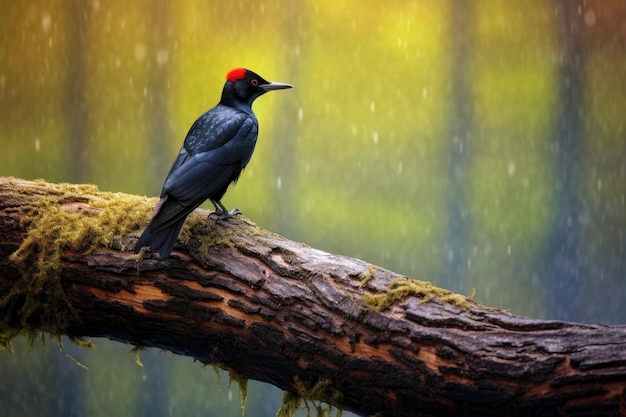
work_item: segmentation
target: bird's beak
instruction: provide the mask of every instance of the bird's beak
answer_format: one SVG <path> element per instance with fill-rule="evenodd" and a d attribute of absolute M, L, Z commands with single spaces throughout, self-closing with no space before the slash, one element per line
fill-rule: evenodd
<path fill-rule="evenodd" d="M 259 89 L 260 88 L 267 92 L 268 91 L 293 88 L 293 86 L 288 84 L 276 82 L 270 82 L 268 83 L 259 85 Z"/>

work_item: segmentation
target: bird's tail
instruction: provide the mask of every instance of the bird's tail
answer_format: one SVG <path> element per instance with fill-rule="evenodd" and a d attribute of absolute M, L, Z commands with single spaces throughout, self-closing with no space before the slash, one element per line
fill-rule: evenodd
<path fill-rule="evenodd" d="M 151 232 L 153 219 L 148 225 L 137 242 L 135 248 L 135 253 L 138 253 L 143 246 L 149 246 L 150 250 L 158 250 L 161 259 L 163 260 L 169 257 L 177 240 L 177 237 L 182 227 L 186 217 L 183 217 L 167 227 L 156 232 Z"/>

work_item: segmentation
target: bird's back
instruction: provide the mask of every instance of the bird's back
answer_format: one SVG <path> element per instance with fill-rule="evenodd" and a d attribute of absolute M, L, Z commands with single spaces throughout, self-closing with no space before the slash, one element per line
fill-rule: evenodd
<path fill-rule="evenodd" d="M 162 195 L 167 194 L 185 205 L 190 205 L 199 200 L 210 198 L 219 200 L 222 196 L 229 184 L 237 179 L 241 171 L 248 163 L 254 150 L 258 133 L 257 119 L 252 115 L 227 106 L 217 105 L 197 119 L 189 131 L 178 156 L 164 184 Z"/>

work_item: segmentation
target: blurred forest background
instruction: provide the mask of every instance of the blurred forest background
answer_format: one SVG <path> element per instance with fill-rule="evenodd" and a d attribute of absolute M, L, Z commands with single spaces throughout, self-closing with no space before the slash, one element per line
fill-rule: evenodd
<path fill-rule="evenodd" d="M 104 190 L 156 196 L 192 121 L 218 101 L 226 72 L 233 67 L 246 66 L 268 79 L 294 84 L 294 89 L 264 96 L 253 105 L 260 122 L 259 141 L 250 165 L 223 201 L 228 208 L 237 207 L 258 225 L 320 249 L 359 258 L 467 295 L 475 288 L 477 301 L 531 317 L 626 324 L 626 3 L 622 0 L 476 0 L 207 1 L 33 0 L 26 2 L 0 0 L 0 175 L 61 182 L 94 183 Z M 229 389 L 227 375 L 218 380 L 211 368 L 152 350 L 141 352 L 144 368 L 137 366 L 128 346 L 96 339 L 97 350 L 67 349 L 90 369 L 77 368 L 53 344 L 32 350 L 18 340 L 13 353 L 0 352 L 0 408 L 4 416 L 240 416 L 236 384 Z M 245 416 L 275 416 L 282 393 L 267 384 L 251 383 Z"/>

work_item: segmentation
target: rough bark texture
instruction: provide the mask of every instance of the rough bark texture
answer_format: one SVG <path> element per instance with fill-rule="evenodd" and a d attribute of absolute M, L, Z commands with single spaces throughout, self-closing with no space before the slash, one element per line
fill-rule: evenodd
<path fill-rule="evenodd" d="M 150 200 L 128 195 L 101 193 L 92 188 L 31 182 L 0 177 L 0 315 L 3 319 L 0 336 L 30 328 L 82 337 L 101 336 L 133 344 L 163 348 L 209 363 L 219 363 L 247 378 L 268 382 L 285 390 L 333 403 L 338 407 L 364 415 L 391 416 L 599 416 L 626 415 L 626 326 L 587 325 L 530 319 L 487 308 L 422 283 L 413 287 L 395 273 L 356 259 L 330 254 L 267 232 L 243 218 L 217 222 L 201 209 L 190 217 L 172 257 L 162 263 L 152 252 L 135 255 L 129 251 L 150 214 Z M 90 232 L 65 235 L 52 229 L 64 230 L 66 220 L 74 232 L 81 228 L 83 217 Z M 93 232 L 110 226 L 120 234 L 99 239 Z M 384 309 L 377 311 L 365 301 L 368 295 Z M 29 291 L 34 291 L 43 307 L 29 300 Z M 123 203 L 128 204 L 119 217 L 115 210 Z M 41 258 L 51 265 L 41 273 Z M 54 212 L 68 217 L 44 218 Z M 52 265 L 57 245 L 59 262 Z"/>

